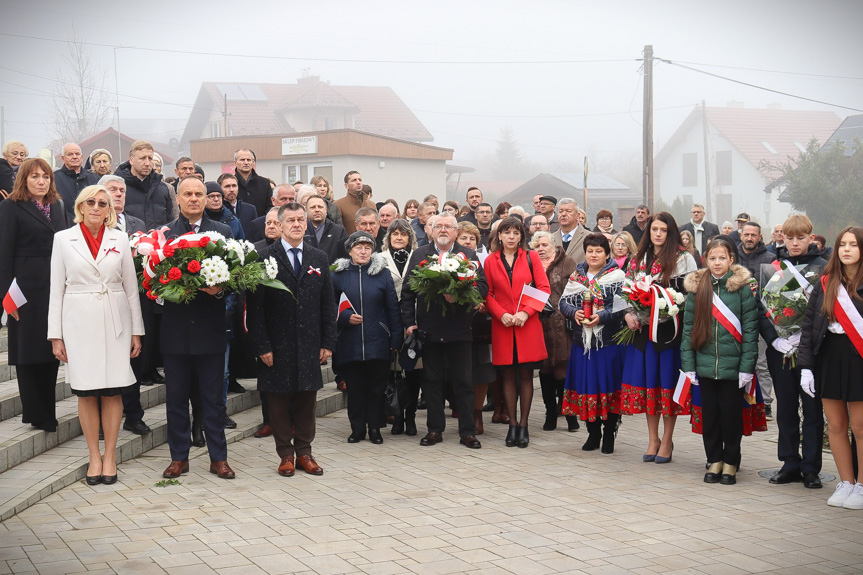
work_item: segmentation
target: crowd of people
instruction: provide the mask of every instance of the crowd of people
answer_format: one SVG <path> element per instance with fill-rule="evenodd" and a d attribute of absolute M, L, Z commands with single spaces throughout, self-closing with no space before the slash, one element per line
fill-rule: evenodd
<path fill-rule="evenodd" d="M 776 396 L 780 470 L 769 482 L 820 488 L 824 411 L 840 480 L 828 505 L 863 510 L 863 488 L 855 461 L 863 432 L 863 268 L 859 259 L 863 228 L 845 228 L 831 249 L 804 215 L 792 215 L 763 242 L 761 225 L 744 213 L 722 227 L 707 221 L 704 206 L 693 204 L 690 221 L 679 226 L 672 215 L 640 205 L 629 223 L 617 230 L 612 211 L 599 210 L 590 229 L 587 214 L 572 197 L 535 196 L 532 212 L 503 203 L 493 208 L 475 186 L 467 191 L 464 205 L 430 195 L 420 200 L 372 202 L 372 189 L 355 170 L 344 176 L 345 195 L 337 199 L 326 177 L 280 185 L 257 174 L 254 151 L 242 148 L 234 154 L 235 170 L 209 181 L 190 157 L 178 158 L 172 182 L 162 176 L 162 161 L 148 142 L 138 140 L 118 167 L 107 150 L 95 150 L 85 162 L 78 145 L 65 144 L 56 172 L 17 141 L 4 145 L 0 174 L 0 294 L 27 301 L 9 312 L 9 363 L 16 366 L 25 422 L 51 433 L 57 430 L 54 389 L 60 362 L 78 402 L 81 425 L 90 453 L 86 481 L 91 484 L 117 482 L 116 446 L 120 427 L 137 434 L 149 434 L 140 400 L 140 385 L 165 382 L 170 463 L 162 476 L 174 479 L 189 471 L 190 446 L 207 446 L 211 472 L 226 480 L 236 476 L 228 463 L 225 429 L 237 426 L 225 413 L 228 391 L 245 391 L 235 379 L 255 377 L 262 402 L 262 423 L 255 436 L 275 438 L 279 475 L 324 473 L 312 454 L 317 392 L 323 385 L 320 366 L 331 361 L 338 385 L 348 395 L 349 443 L 383 443 L 385 427 L 394 435 L 418 435 L 417 412 L 427 411 L 422 447 L 443 442 L 449 404 L 461 445 L 480 450 L 486 410 L 492 423 L 508 425 L 505 446 L 528 448 L 534 374 L 538 372 L 545 414 L 542 430 L 555 431 L 562 416 L 570 433 L 586 425 L 585 450 L 612 454 L 622 415 L 646 414 L 644 463 L 671 463 L 677 417 L 688 416 L 693 430 L 703 435 L 708 483 L 734 484 L 741 461 L 742 436 L 767 429 Z M 190 303 L 154 301 L 140 292 L 128 235 L 164 227 L 166 238 L 211 233 L 252 242 L 262 258 L 276 263 L 276 276 L 291 292 L 261 285 L 254 293 L 227 292 L 218 286 L 204 287 Z M 808 300 L 802 330 L 781 336 L 762 301 L 764 285 L 780 272 L 792 275 Z M 469 264 L 476 303 L 460 304 L 454 292 L 442 291 L 440 300 L 416 287 L 416 271 L 449 255 Z M 625 302 L 634 285 L 645 289 L 647 315 Z M 387 385 L 398 381 L 396 414 L 386 415 Z"/>

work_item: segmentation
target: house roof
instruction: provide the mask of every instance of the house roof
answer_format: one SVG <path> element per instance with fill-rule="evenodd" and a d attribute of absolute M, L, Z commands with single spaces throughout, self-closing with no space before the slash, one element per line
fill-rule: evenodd
<path fill-rule="evenodd" d="M 501 198 L 500 201 L 506 201 L 514 205 L 531 204 L 534 196 L 539 193 L 553 195 L 559 199 L 563 197 L 571 197 L 579 201 L 584 198 L 584 172 L 571 172 L 569 173 L 542 173 L 522 184 Z M 589 197 L 601 197 L 606 200 L 621 201 L 633 201 L 641 198 L 640 192 L 634 191 L 630 187 L 607 176 L 600 174 L 589 174 L 587 183 Z"/>
<path fill-rule="evenodd" d="M 837 142 L 841 142 L 845 148 L 845 155 L 850 157 L 853 153 L 856 139 L 863 140 L 863 114 L 847 117 L 823 145 L 823 149 L 828 149 Z"/>
<path fill-rule="evenodd" d="M 128 159 L 131 146 L 137 139 L 122 133 L 118 134 L 116 129 L 110 127 L 78 143 L 86 160 L 94 150 L 100 148 L 107 149 L 112 155 L 113 168 Z M 164 164 L 172 164 L 175 159 L 175 153 L 168 144 L 148 140 L 163 159 Z M 118 150 L 118 143 L 121 139 L 123 148 Z"/>
<path fill-rule="evenodd" d="M 314 77 L 301 79 L 297 84 L 243 83 L 225 83 L 203 82 L 182 138 L 185 143 L 200 136 L 213 111 L 223 109 L 226 95 L 228 104 L 228 122 L 233 136 L 289 134 L 297 131 L 284 120 L 284 112 L 288 110 L 315 108 L 342 108 L 353 112 L 354 127 L 358 130 L 421 143 L 433 141 L 433 136 L 391 88 L 364 86 L 332 86 Z"/>
<path fill-rule="evenodd" d="M 783 162 L 789 157 L 797 158 L 812 137 L 825 142 L 840 124 L 840 119 L 834 112 L 747 108 L 739 107 L 706 107 L 708 125 L 729 141 L 757 170 L 761 161 L 774 162 Z M 697 105 L 656 156 L 655 163 L 660 164 L 684 141 L 691 130 L 700 125 L 702 112 Z M 766 175 L 773 177 L 780 175 L 777 171 Z"/>

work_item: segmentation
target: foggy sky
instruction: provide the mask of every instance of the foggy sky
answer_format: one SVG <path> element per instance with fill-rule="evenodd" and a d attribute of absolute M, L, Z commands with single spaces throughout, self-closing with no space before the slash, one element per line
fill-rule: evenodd
<path fill-rule="evenodd" d="M 60 57 L 73 27 L 84 41 L 108 45 L 87 47 L 107 75 L 107 87 L 114 92 L 113 45 L 117 47 L 120 118 L 187 118 L 203 81 L 294 83 L 304 69 L 335 85 L 391 86 L 435 137 L 433 144 L 455 149 L 454 164 L 492 153 L 501 128 L 511 125 L 526 157 L 540 161 L 579 159 L 586 153 L 640 152 L 642 93 L 639 59 L 645 44 L 652 44 L 657 58 L 705 64 L 703 70 L 818 100 L 863 109 L 863 39 L 856 29 L 863 15 L 863 1 L 771 1 L 675 2 L 457 1 L 412 2 L 371 0 L 366 2 L 39 2 L 3 2 L 0 23 L 0 102 L 6 110 L 6 139 L 21 139 L 34 154 L 49 141 L 46 127 L 51 79 L 56 77 Z M 655 148 L 657 152 L 696 103 L 722 107 L 732 99 L 757 108 L 777 101 L 785 109 L 834 110 L 841 118 L 857 112 L 772 94 L 658 62 L 655 68 Z M 280 56 L 299 59 L 272 59 L 182 54 L 173 51 Z M 558 63 L 565 60 L 624 60 L 615 62 Z M 127 94 L 176 105 L 131 100 Z M 8 33 L 45 39 L 18 38 Z"/>

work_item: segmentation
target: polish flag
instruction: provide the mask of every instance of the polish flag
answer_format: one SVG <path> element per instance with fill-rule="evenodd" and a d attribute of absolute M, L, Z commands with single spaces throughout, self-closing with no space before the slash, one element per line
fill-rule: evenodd
<path fill-rule="evenodd" d="M 355 309 L 347 297 L 345 293 L 342 293 L 339 300 L 337 316 L 341 314 L 344 310 L 350 309 L 355 311 Z"/>
<path fill-rule="evenodd" d="M 520 309 L 522 302 L 528 307 L 537 311 L 538 312 L 543 310 L 551 294 L 540 290 L 525 283 L 516 309 Z"/>
<path fill-rule="evenodd" d="M 26 303 L 27 303 L 27 300 L 17 283 L 17 279 L 14 278 L 3 300 L 3 307 L 7 314 L 11 314 Z"/>
<path fill-rule="evenodd" d="M 683 406 L 690 393 L 692 381 L 681 370 L 680 375 L 673 394 L 673 401 L 679 405 Z"/>

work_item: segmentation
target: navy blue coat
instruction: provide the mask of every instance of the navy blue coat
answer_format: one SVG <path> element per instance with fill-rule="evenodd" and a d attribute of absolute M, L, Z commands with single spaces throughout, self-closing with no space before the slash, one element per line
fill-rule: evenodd
<path fill-rule="evenodd" d="M 218 218 L 213 218 L 209 210 L 206 215 L 212 220 L 228 225 L 231 229 L 234 239 L 245 240 L 246 236 L 239 220 L 227 207 L 223 205 L 221 213 Z"/>
<path fill-rule="evenodd" d="M 355 308 L 346 310 L 339 314 L 337 324 L 339 332 L 333 361 L 337 366 L 352 362 L 390 358 L 391 350 L 399 349 L 403 340 L 398 298 L 395 292 L 394 283 L 384 258 L 381 254 L 375 253 L 368 264 L 361 266 L 354 265 L 349 259 L 338 259 L 333 276 L 334 299 L 337 303 L 344 293 Z M 363 316 L 363 323 L 351 326 L 348 319 L 355 313 Z"/>
<path fill-rule="evenodd" d="M 227 342 L 226 332 L 227 328 L 224 297 L 219 298 L 200 291 L 192 302 L 185 304 L 178 304 L 165 301 L 161 327 L 161 350 L 163 354 L 190 355 L 225 354 Z M 188 219 L 181 214 L 178 219 L 168 225 L 169 229 L 165 234 L 168 239 L 172 239 L 192 231 Z M 228 238 L 232 237 L 231 230 L 227 225 L 212 221 L 204 214 L 199 233 L 216 232 Z"/>
<path fill-rule="evenodd" d="M 235 207 L 230 206 L 226 201 L 225 205 L 239 221 L 243 229 L 246 238 L 252 237 L 251 230 L 254 220 L 258 219 L 258 212 L 255 206 L 251 204 L 238 199 Z M 263 231 L 264 227 L 263 225 L 259 228 Z M 263 239 L 263 234 L 257 239 Z M 267 213 L 263 213 L 264 219 Z"/>
<path fill-rule="evenodd" d="M 86 187 L 92 185 L 97 184 L 100 178 L 95 174 L 82 168 L 78 174 L 75 173 L 64 166 L 54 172 L 55 185 L 59 194 L 63 200 L 70 222 L 74 217 L 74 209 L 75 201 L 79 193 Z"/>

